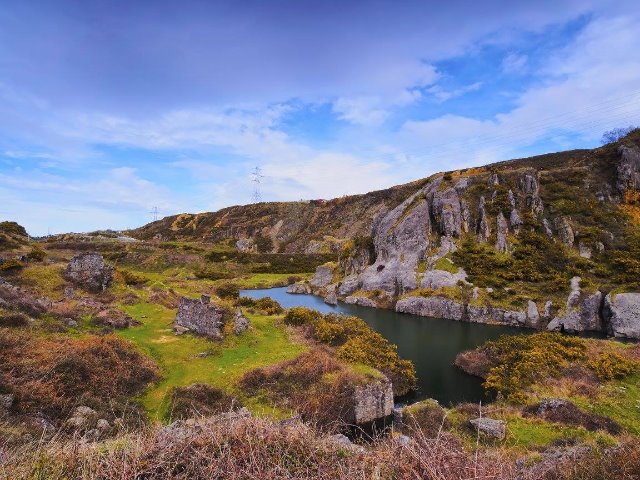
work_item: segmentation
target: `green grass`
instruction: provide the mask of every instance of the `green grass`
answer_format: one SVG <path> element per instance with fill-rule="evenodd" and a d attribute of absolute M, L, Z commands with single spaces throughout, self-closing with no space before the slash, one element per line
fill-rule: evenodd
<path fill-rule="evenodd" d="M 609 434 L 602 432 L 591 432 L 582 427 L 575 427 L 552 423 L 539 419 L 529 419 L 516 416 L 506 418 L 508 435 L 505 444 L 510 447 L 522 448 L 527 450 L 546 447 L 561 440 L 574 439 L 585 442 L 594 441 L 599 444 L 611 446 L 616 444 L 615 439 Z"/>
<path fill-rule="evenodd" d="M 596 399 L 576 399 L 576 403 L 586 410 L 609 417 L 620 424 L 627 431 L 635 435 L 640 435 L 640 374 L 635 374 L 624 378 L 624 379 L 611 382 L 603 386 L 600 393 Z"/>
<path fill-rule="evenodd" d="M 458 267 L 454 265 L 454 263 L 446 257 L 441 257 L 436 261 L 434 265 L 434 269 L 446 271 L 455 275 L 458 271 Z"/>
<path fill-rule="evenodd" d="M 277 317 L 271 317 L 248 315 L 252 328 L 239 337 L 231 335 L 221 342 L 211 341 L 205 338 L 189 335 L 175 336 L 171 330 L 176 311 L 154 304 L 142 303 L 135 305 L 122 307 L 128 314 L 142 322 L 141 326 L 121 331 L 120 335 L 136 344 L 147 354 L 156 360 L 162 370 L 162 379 L 150 387 L 140 399 L 152 420 L 159 421 L 167 420 L 169 404 L 169 395 L 173 387 L 190 385 L 197 382 L 211 384 L 239 397 L 243 403 L 255 413 L 278 417 L 286 414 L 260 402 L 260 399 L 244 398 L 236 387 L 237 380 L 247 371 L 293 358 L 302 352 L 306 347 L 291 341 L 283 327 L 277 324 Z M 202 352 L 209 352 L 210 356 L 202 357 L 197 355 Z"/>

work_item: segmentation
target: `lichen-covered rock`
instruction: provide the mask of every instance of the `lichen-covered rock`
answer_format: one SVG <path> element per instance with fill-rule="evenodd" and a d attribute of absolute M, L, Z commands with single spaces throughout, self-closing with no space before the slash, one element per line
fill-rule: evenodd
<path fill-rule="evenodd" d="M 527 318 L 530 326 L 537 326 L 539 322 L 540 318 L 539 312 L 537 306 L 535 302 L 530 299 L 527 303 Z"/>
<path fill-rule="evenodd" d="M 592 255 L 592 249 L 582 242 L 579 242 L 578 246 L 579 254 L 582 258 L 585 258 L 590 259 Z"/>
<path fill-rule="evenodd" d="M 500 440 L 504 439 L 506 435 L 506 423 L 501 420 L 492 419 L 487 417 L 483 417 L 470 420 L 470 424 L 480 433 Z"/>
<path fill-rule="evenodd" d="M 216 305 L 211 303 L 208 296 L 202 295 L 201 299 L 190 299 L 185 297 L 181 297 L 175 322 L 176 327 L 186 328 L 195 333 L 217 339 L 223 338 L 224 316 L 224 309 Z"/>
<path fill-rule="evenodd" d="M 439 296 L 423 297 L 418 297 L 412 296 L 400 300 L 396 303 L 395 312 L 408 313 L 423 316 L 455 320 L 463 320 L 465 309 L 463 305 L 450 299 Z"/>
<path fill-rule="evenodd" d="M 508 227 L 507 221 L 502 212 L 499 212 L 497 216 L 497 224 L 496 235 L 497 233 L 496 250 L 499 252 L 504 253 L 507 251 L 508 247 L 507 243 Z"/>
<path fill-rule="evenodd" d="M 640 293 L 620 293 L 615 295 L 609 294 L 605 297 L 603 313 L 606 321 L 607 321 L 610 334 L 617 337 L 640 339 Z"/>
<path fill-rule="evenodd" d="M 377 307 L 377 303 L 373 300 L 366 297 L 358 296 L 347 296 L 344 301 L 348 304 L 353 304 L 361 306 L 370 307 L 374 308 Z"/>
<path fill-rule="evenodd" d="M 556 217 L 554 220 L 554 226 L 559 238 L 562 242 L 568 246 L 573 246 L 575 239 L 574 233 L 572 228 L 567 218 L 565 217 Z"/>
<path fill-rule="evenodd" d="M 526 311 L 513 311 L 495 307 L 474 305 L 468 304 L 466 308 L 464 320 L 474 323 L 501 323 L 514 326 L 533 326 L 532 321 L 529 321 Z"/>
<path fill-rule="evenodd" d="M 349 295 L 356 291 L 360 289 L 362 282 L 358 275 L 352 275 L 343 279 L 341 283 L 337 287 L 337 293 L 342 296 Z"/>
<path fill-rule="evenodd" d="M 234 321 L 233 330 L 235 335 L 239 335 L 248 329 L 250 324 L 249 320 L 244 316 L 240 307 L 237 307 L 236 314 Z"/>
<path fill-rule="evenodd" d="M 381 379 L 373 381 L 363 385 L 356 386 L 354 393 L 354 416 L 355 424 L 362 424 L 386 417 L 391 414 L 394 406 L 392 383 L 385 377 Z"/>
<path fill-rule="evenodd" d="M 484 196 L 481 196 L 479 201 L 478 224 L 477 222 L 476 232 L 479 242 L 487 242 L 491 234 L 491 232 L 486 212 L 485 204 L 485 200 Z"/>
<path fill-rule="evenodd" d="M 511 211 L 510 215 L 510 219 L 509 222 L 511 227 L 515 234 L 518 234 L 521 226 L 523 222 L 517 210 L 515 208 Z"/>
<path fill-rule="evenodd" d="M 325 264 L 317 267 L 314 275 L 310 281 L 310 285 L 315 288 L 322 288 L 332 283 L 335 268 L 333 264 Z"/>
<path fill-rule="evenodd" d="M 561 330 L 573 333 L 587 331 L 602 331 L 603 326 L 602 323 L 601 308 L 603 295 L 599 290 L 591 295 L 584 295 L 580 288 L 580 277 L 573 277 L 571 281 L 571 291 L 568 297 L 564 315 L 559 316 L 552 319 L 547 326 L 547 330 Z"/>
<path fill-rule="evenodd" d="M 621 157 L 617 167 L 617 172 L 616 187 L 622 198 L 625 199 L 629 191 L 636 191 L 640 190 L 640 150 L 635 147 L 632 148 L 624 146 L 620 146 L 618 151 Z"/>
<path fill-rule="evenodd" d="M 241 252 L 246 253 L 255 252 L 256 250 L 256 246 L 254 240 L 250 238 L 241 238 L 236 241 L 236 248 Z"/>
<path fill-rule="evenodd" d="M 102 292 L 111 284 L 113 276 L 113 267 L 105 263 L 102 255 L 93 252 L 79 254 L 73 257 L 63 273 L 64 278 L 78 286 L 87 290 L 95 292 Z"/>
<path fill-rule="evenodd" d="M 338 302 L 336 293 L 335 291 L 331 291 L 325 296 L 323 300 L 326 304 L 335 306 Z"/>
<path fill-rule="evenodd" d="M 520 184 L 521 189 L 525 195 L 525 206 L 533 212 L 537 214 L 541 213 L 543 210 L 543 204 L 539 192 L 539 184 L 537 179 L 534 175 L 526 174 L 522 178 Z"/>
<path fill-rule="evenodd" d="M 542 220 L 543 229 L 546 235 L 551 238 L 553 237 L 553 233 L 550 223 L 546 218 Z"/>
<path fill-rule="evenodd" d="M 97 423 L 98 417 L 97 412 L 88 406 L 78 406 L 73 412 L 71 416 L 65 421 L 65 426 L 70 429 L 80 431 L 90 429 Z"/>
<path fill-rule="evenodd" d="M 443 270 L 429 270 L 423 273 L 420 285 L 423 288 L 437 289 L 445 287 L 451 287 L 456 285 L 460 281 L 466 281 L 467 274 L 464 270 L 460 268 L 457 273 L 454 274 Z"/>
<path fill-rule="evenodd" d="M 435 191 L 433 195 L 431 211 L 438 231 L 441 235 L 453 237 L 459 237 L 463 231 L 462 226 L 462 211 L 459 193 L 459 188 L 450 188 L 440 191 Z"/>
<path fill-rule="evenodd" d="M 300 283 L 296 283 L 292 284 L 287 287 L 287 293 L 292 294 L 307 294 L 311 293 L 311 290 L 308 284 L 301 282 Z"/>

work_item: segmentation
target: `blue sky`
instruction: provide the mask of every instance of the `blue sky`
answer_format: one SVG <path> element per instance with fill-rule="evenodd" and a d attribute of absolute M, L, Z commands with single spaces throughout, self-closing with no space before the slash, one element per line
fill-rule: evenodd
<path fill-rule="evenodd" d="M 595 147 L 605 129 L 640 123 L 640 5 L 635 1 L 380 1 L 71 1 L 0 1 L 0 219 L 17 219 L 33 234 L 140 226 L 149 221 L 152 207 L 157 206 L 161 215 L 214 210 L 251 201 L 251 169 L 258 164 L 263 170 L 262 196 L 266 201 L 326 198 L 370 191 L 428 176 L 436 172 L 564 149 Z"/>

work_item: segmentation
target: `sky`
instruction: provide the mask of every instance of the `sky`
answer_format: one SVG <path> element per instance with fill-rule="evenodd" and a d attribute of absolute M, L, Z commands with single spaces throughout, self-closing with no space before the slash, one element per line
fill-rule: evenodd
<path fill-rule="evenodd" d="M 210 1 L 31 0 L 27 2 L 0 0 L 0 219 L 18 220 L 32 235 L 137 227 L 152 220 L 154 206 L 162 216 L 185 212 L 204 212 L 253 201 L 252 169 L 258 166 L 262 172 L 260 192 L 264 201 L 330 198 L 389 187 L 444 171 L 567 149 L 596 147 L 606 129 L 640 124 L 640 4 L 637 0 L 439 1 L 252 0 Z"/>

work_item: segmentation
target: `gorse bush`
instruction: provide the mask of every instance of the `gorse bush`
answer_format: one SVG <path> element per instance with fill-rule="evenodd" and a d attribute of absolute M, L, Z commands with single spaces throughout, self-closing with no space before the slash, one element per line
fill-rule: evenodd
<path fill-rule="evenodd" d="M 294 307 L 287 310 L 284 319 L 285 324 L 294 326 L 311 325 L 322 318 L 322 314 L 316 310 L 309 309 L 305 307 Z"/>
<path fill-rule="evenodd" d="M 216 287 L 216 293 L 220 298 L 227 299 L 235 299 L 239 298 L 240 294 L 240 289 L 238 285 L 234 283 L 228 282 Z"/>
<path fill-rule="evenodd" d="M 531 335 L 503 336 L 497 340 L 488 342 L 481 348 L 489 360 L 491 367 L 484 383 L 485 388 L 500 394 L 510 401 L 519 402 L 524 400 L 524 389 L 538 380 L 557 375 L 569 362 L 584 359 L 586 354 L 586 342 L 581 338 L 564 336 L 558 333 L 538 333 Z"/>
<path fill-rule="evenodd" d="M 635 372 L 638 370 L 638 363 L 624 357 L 617 353 L 611 352 L 604 352 L 595 359 L 588 362 L 587 366 L 593 370 L 600 379 L 605 381 L 622 378 Z"/>

